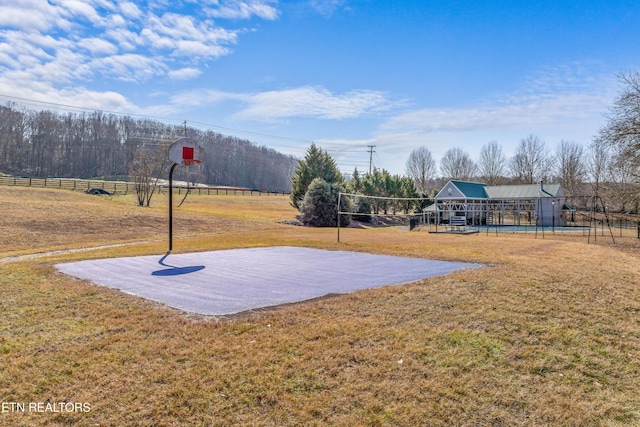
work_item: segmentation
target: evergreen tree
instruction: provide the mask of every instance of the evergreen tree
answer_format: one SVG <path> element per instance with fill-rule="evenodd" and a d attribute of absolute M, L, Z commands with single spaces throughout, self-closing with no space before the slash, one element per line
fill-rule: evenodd
<path fill-rule="evenodd" d="M 348 183 L 347 187 L 348 191 L 354 194 L 360 194 L 364 191 L 364 187 L 361 174 L 356 166 L 352 175 L 352 179 Z"/>
<path fill-rule="evenodd" d="M 374 168 L 372 173 L 365 175 L 363 180 L 364 194 L 371 196 L 384 196 L 383 191 L 383 180 L 382 175 L 378 169 Z M 379 214 L 380 208 L 382 207 L 382 203 L 380 199 L 370 199 L 370 203 L 374 214 Z"/>
<path fill-rule="evenodd" d="M 415 186 L 415 181 L 408 177 L 402 177 L 396 176 L 396 178 L 399 182 L 399 192 L 398 196 L 402 198 L 417 198 L 418 196 Z M 400 203 L 401 208 L 404 212 L 404 214 L 408 214 L 410 210 L 416 206 L 417 201 L 405 200 Z"/>
<path fill-rule="evenodd" d="M 291 205 L 299 210 L 304 197 L 312 181 L 316 178 L 320 178 L 329 184 L 342 184 L 344 179 L 337 167 L 332 157 L 325 151 L 319 148 L 313 143 L 307 151 L 305 158 L 299 162 L 291 181 L 292 186 L 291 193 Z"/>
<path fill-rule="evenodd" d="M 301 204 L 300 210 L 301 214 L 299 218 L 304 225 L 316 227 L 333 227 L 337 225 L 338 205 L 338 192 L 344 192 L 344 188 L 339 184 L 335 183 L 329 184 L 321 178 L 315 178 L 309 186 Z M 350 200 L 346 197 L 341 197 L 340 212 L 352 212 Z M 340 226 L 346 226 L 350 224 L 351 220 L 350 215 L 341 215 Z"/>
<path fill-rule="evenodd" d="M 371 222 L 371 204 L 368 199 L 357 197 L 355 201 L 353 220 L 364 222 Z M 356 166 L 352 175 L 352 179 L 348 183 L 348 192 L 355 194 L 365 194 L 365 190 L 364 185 L 363 178 Z"/>

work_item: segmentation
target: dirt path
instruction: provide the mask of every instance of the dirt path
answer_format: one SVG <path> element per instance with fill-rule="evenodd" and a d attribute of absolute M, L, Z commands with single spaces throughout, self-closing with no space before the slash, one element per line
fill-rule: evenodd
<path fill-rule="evenodd" d="M 149 243 L 157 242 L 162 240 L 149 240 L 147 241 L 142 241 L 126 243 L 115 244 L 78 248 L 72 249 L 51 251 L 17 256 L 0 257 L 0 263 L 14 262 L 34 259 L 46 257 L 87 251 L 119 247 L 130 246 Z"/>

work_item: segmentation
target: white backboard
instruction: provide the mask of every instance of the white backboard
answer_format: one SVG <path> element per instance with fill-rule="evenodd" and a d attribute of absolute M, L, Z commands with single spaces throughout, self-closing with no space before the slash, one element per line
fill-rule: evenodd
<path fill-rule="evenodd" d="M 200 163 L 204 158 L 205 152 L 204 148 L 193 139 L 184 137 L 177 140 L 169 146 L 169 159 L 175 163 L 188 166 L 192 164 Z"/>

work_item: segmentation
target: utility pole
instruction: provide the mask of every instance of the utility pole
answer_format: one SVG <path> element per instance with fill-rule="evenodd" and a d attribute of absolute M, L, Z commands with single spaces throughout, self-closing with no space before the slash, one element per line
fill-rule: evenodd
<path fill-rule="evenodd" d="M 373 149 L 377 146 L 373 145 L 368 145 L 370 155 L 369 170 L 369 174 L 373 173 L 372 172 L 372 156 L 375 151 Z"/>
<path fill-rule="evenodd" d="M 183 121 L 184 129 L 184 136 L 187 137 L 187 120 L 185 120 Z"/>

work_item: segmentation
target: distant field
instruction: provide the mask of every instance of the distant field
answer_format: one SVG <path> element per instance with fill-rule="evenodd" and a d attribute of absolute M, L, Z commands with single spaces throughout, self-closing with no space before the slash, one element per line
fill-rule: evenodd
<path fill-rule="evenodd" d="M 620 426 L 640 424 L 640 244 L 634 237 L 620 237 L 614 246 L 606 238 L 589 245 L 585 239 L 559 235 L 536 239 L 518 234 L 457 236 L 404 231 L 400 228 L 342 229 L 340 243 L 336 243 L 336 229 L 313 229 L 282 224 L 296 215 L 287 197 L 191 196 L 175 213 L 175 252 L 186 252 L 239 247 L 291 245 L 481 263 L 487 267 L 405 285 L 365 291 L 257 312 L 245 317 L 216 318 L 192 315 L 58 274 L 52 265 L 65 260 L 162 253 L 166 250 L 167 200 L 161 196 L 153 199 L 151 208 L 137 208 L 133 196 L 100 197 L 62 190 L 0 186 L 0 397 L 0 425 L 156 426 L 297 425 L 431 425 L 435 426 L 518 425 Z M 87 402 L 90 412 L 29 412 L 29 403 Z M 115 244 L 131 245 L 5 262 L 1 258 Z"/>

